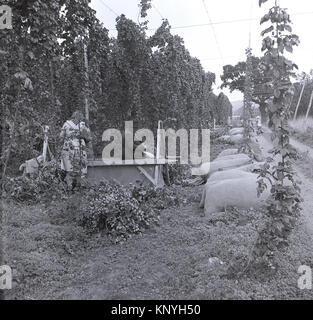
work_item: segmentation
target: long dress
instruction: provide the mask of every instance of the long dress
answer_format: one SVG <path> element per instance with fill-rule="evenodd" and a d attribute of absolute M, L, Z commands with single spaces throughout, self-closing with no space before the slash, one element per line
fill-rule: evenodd
<path fill-rule="evenodd" d="M 61 155 L 61 169 L 73 176 L 82 177 L 87 174 L 87 150 L 85 140 L 81 138 L 81 133 L 84 132 L 90 135 L 90 131 L 88 127 L 82 122 L 75 124 L 71 119 L 65 122 L 62 128 L 60 136 L 64 139 L 64 142 Z"/>

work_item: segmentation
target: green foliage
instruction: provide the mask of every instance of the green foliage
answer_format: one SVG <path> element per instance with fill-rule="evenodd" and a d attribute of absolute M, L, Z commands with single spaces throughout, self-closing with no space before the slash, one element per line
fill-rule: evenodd
<path fill-rule="evenodd" d="M 112 185 L 107 183 L 103 183 L 98 186 L 91 189 L 86 196 L 85 200 L 80 209 L 82 215 L 81 220 L 82 224 L 92 232 L 98 232 L 104 230 L 116 237 L 122 238 L 126 237 L 130 234 L 136 234 L 141 232 L 145 228 L 147 228 L 152 221 L 157 218 L 153 210 L 142 211 L 139 202 L 134 198 L 133 198 L 130 190 L 124 187 L 117 185 Z"/>
<path fill-rule="evenodd" d="M 259 6 L 261 7 L 263 3 L 267 2 L 269 0 L 259 0 Z"/>
<path fill-rule="evenodd" d="M 259 109 L 262 117 L 262 122 L 265 122 L 266 118 L 266 105 L 271 97 L 272 93 L 272 89 L 267 86 L 266 84 L 268 80 L 267 76 L 263 67 L 264 59 L 263 57 L 259 58 L 252 55 L 250 56 L 251 70 L 251 96 L 251 101 L 259 105 Z M 221 76 L 222 84 L 221 88 L 227 87 L 233 92 L 234 90 L 238 90 L 245 94 L 246 83 L 245 85 L 248 68 L 248 62 L 238 62 L 235 66 L 227 65 L 223 67 L 223 75 Z"/>
<path fill-rule="evenodd" d="M 140 3 L 141 12 L 140 13 L 141 17 L 144 18 L 147 16 L 147 12 L 151 7 L 152 9 L 152 3 L 151 5 L 152 0 L 141 0 Z"/>
<path fill-rule="evenodd" d="M 251 149 L 249 148 L 250 144 L 248 143 L 251 141 L 253 130 L 254 132 L 253 126 L 251 122 L 252 114 L 252 103 L 253 95 L 252 76 L 253 68 L 252 70 L 251 49 L 247 49 L 246 51 L 247 57 L 247 63 L 246 74 L 244 94 L 244 110 L 243 114 L 244 122 L 244 143 L 241 151 L 249 154 L 251 153 Z"/>
<path fill-rule="evenodd" d="M 246 71 L 244 87 L 244 95 L 243 118 L 243 123 L 244 129 L 243 140 L 239 148 L 239 152 L 248 154 L 252 159 L 259 156 L 256 151 L 256 146 L 252 139 L 254 131 L 254 127 L 252 119 L 254 115 L 254 111 L 252 106 L 253 96 L 253 81 L 252 83 L 253 75 L 253 66 L 252 61 L 253 61 L 251 53 L 251 49 L 250 48 L 246 50 L 247 59 L 246 66 Z"/>
<path fill-rule="evenodd" d="M 171 188 L 166 187 L 162 188 L 148 187 L 142 185 L 140 186 L 134 186 L 131 188 L 132 196 L 142 205 L 146 205 L 157 210 L 162 210 L 170 208 L 175 206 L 179 206 L 178 196 L 175 190 Z"/>
<path fill-rule="evenodd" d="M 39 168 L 38 174 L 34 175 L 31 177 L 24 176 L 12 178 L 7 178 L 4 182 L 4 191 L 6 196 L 16 201 L 25 203 L 32 204 L 40 202 L 43 200 L 62 199 L 66 194 L 62 181 L 58 163 L 56 161 L 52 161 L 40 167 Z"/>
<path fill-rule="evenodd" d="M 149 188 L 145 186 L 124 186 L 107 182 L 103 182 L 98 185 L 93 187 L 85 193 L 83 197 L 84 201 L 78 209 L 81 222 L 90 232 L 98 232 L 103 231 L 113 237 L 116 241 L 125 240 L 133 234 L 138 234 L 150 226 L 158 223 L 159 219 L 159 210 L 165 209 L 178 204 L 176 196 L 167 188 L 158 189 L 154 188 Z"/>
<path fill-rule="evenodd" d="M 229 100 L 227 96 L 223 93 L 220 93 L 216 100 L 216 108 L 214 113 L 214 117 L 216 120 L 218 125 L 219 124 L 223 125 L 227 124 L 228 118 L 229 117 L 232 115 L 232 105 Z"/>
<path fill-rule="evenodd" d="M 268 202 L 267 211 L 270 219 L 263 230 L 259 233 L 259 237 L 256 244 L 254 252 L 255 256 L 269 256 L 274 250 L 283 248 L 288 242 L 288 237 L 294 227 L 301 210 L 300 204 L 302 200 L 298 183 L 295 181 L 292 161 L 297 159 L 297 151 L 290 145 L 288 120 L 290 116 L 289 101 L 292 93 L 290 77 L 294 75 L 293 70 L 296 66 L 283 55 L 285 51 L 292 52 L 292 47 L 299 44 L 298 36 L 291 34 L 290 18 L 285 9 L 281 9 L 279 6 L 275 5 L 261 21 L 261 25 L 269 20 L 272 24 L 273 28 L 268 28 L 263 32 L 264 36 L 269 33 L 263 40 L 264 62 L 264 68 L 267 75 L 273 79 L 267 84 L 272 87 L 274 94 L 268 106 L 269 114 L 272 124 L 272 140 L 275 147 L 271 151 L 272 156 L 268 158 L 260 173 L 259 188 L 259 194 L 267 187 L 266 182 L 270 183 L 271 189 L 271 196 Z"/>
<path fill-rule="evenodd" d="M 109 39 L 108 31 L 96 18 L 95 13 L 89 6 L 89 0 L 57 0 L 47 1 L 39 0 L 18 2 L 11 0 L 7 2 L 13 9 L 13 30 L 1 30 L 0 51 L 5 58 L 0 60 L 0 100 L 3 120 L 1 123 L 3 135 L 4 149 L 0 159 L 3 167 L 2 175 L 16 174 L 21 163 L 34 157 L 42 148 L 42 125 L 50 125 L 49 141 L 55 155 L 59 152 L 57 147 L 59 130 L 64 122 L 76 109 L 84 110 L 86 97 L 89 103 L 90 123 L 96 155 L 103 149 L 102 134 L 105 129 L 113 127 L 123 129 L 124 121 L 137 119 L 140 126 L 156 130 L 158 120 L 173 120 L 171 124 L 175 129 L 208 127 L 208 122 L 214 118 L 223 123 L 231 110 L 224 96 L 218 99 L 211 91 L 216 76 L 209 72 L 205 72 L 199 60 L 191 56 L 180 37 L 172 34 L 167 20 L 163 21 L 161 26 L 150 38 L 147 34 L 145 24 L 138 24 L 122 15 L 117 18 L 117 37 Z M 89 79 L 86 79 L 84 62 L 83 45 L 87 45 L 87 57 L 89 69 Z M 143 17 L 151 5 L 151 1 L 140 1 Z"/>
<path fill-rule="evenodd" d="M 189 165 L 183 165 L 176 163 L 174 164 L 170 164 L 169 167 L 169 175 L 170 183 L 173 184 L 179 185 L 183 185 L 187 184 L 188 186 L 187 180 L 191 178 L 191 169 Z"/>

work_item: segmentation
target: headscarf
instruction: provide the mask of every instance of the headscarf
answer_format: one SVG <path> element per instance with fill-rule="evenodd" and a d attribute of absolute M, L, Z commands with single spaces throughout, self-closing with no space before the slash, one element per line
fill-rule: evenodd
<path fill-rule="evenodd" d="M 76 125 L 80 123 L 84 118 L 83 113 L 80 111 L 78 110 L 76 111 L 72 114 L 71 119 Z"/>

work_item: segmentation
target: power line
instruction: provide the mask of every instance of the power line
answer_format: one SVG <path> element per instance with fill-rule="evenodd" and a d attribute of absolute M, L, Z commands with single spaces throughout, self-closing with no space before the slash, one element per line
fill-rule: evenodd
<path fill-rule="evenodd" d="M 103 1 L 105 0 L 100 0 L 103 5 L 117 17 L 120 15 L 109 6 Z"/>
<path fill-rule="evenodd" d="M 185 29 L 201 27 L 205 27 L 214 25 L 231 24 L 245 22 L 255 21 L 259 21 L 261 19 L 257 18 L 245 18 L 241 19 L 237 19 L 220 21 L 199 24 L 187 25 L 177 26 L 171 27 L 172 30 L 179 29 Z M 292 16 L 296 16 L 313 14 L 313 11 L 308 11 L 306 12 L 302 12 L 291 14 Z M 155 31 L 158 29 L 156 28 L 150 28 L 147 30 L 151 31 Z M 109 31 L 114 31 L 117 29 L 109 29 Z"/>
<path fill-rule="evenodd" d="M 152 6 L 162 19 L 163 21 L 165 19 L 161 12 L 160 13 L 160 9 L 159 11 L 158 9 L 153 3 Z"/>
<path fill-rule="evenodd" d="M 206 5 L 205 0 L 202 0 L 203 5 L 206 13 L 213 32 L 214 37 L 219 54 L 224 65 L 224 60 L 222 51 L 218 40 L 217 35 L 215 31 L 215 29 L 212 23 L 208 9 Z"/>
<path fill-rule="evenodd" d="M 250 19 L 239 19 L 237 20 L 232 20 L 216 22 L 205 23 L 199 24 L 187 25 L 177 26 L 171 27 L 172 30 L 179 29 L 186 29 L 200 27 L 205 27 L 214 25 L 227 24 L 250 21 Z M 158 29 L 156 28 L 150 28 L 147 30 L 151 31 L 155 31 Z M 116 29 L 109 29 L 110 31 L 114 31 Z M 258 20 L 256 19 L 251 19 L 254 20 Z"/>
<path fill-rule="evenodd" d="M 180 29 L 189 28 L 204 27 L 212 25 L 213 25 L 232 24 L 237 23 L 254 21 L 258 21 L 260 19 L 258 18 L 241 18 L 243 19 L 238 19 L 219 21 L 213 22 L 200 24 L 188 25 L 178 26 L 170 28 L 173 29 Z M 303 12 L 291 14 L 293 16 L 306 15 L 313 14 L 313 12 L 309 11 L 307 12 Z M 155 30 L 157 29 L 148 29 L 151 31 Z"/>
<path fill-rule="evenodd" d="M 250 16 L 251 21 L 250 19 L 249 30 L 249 46 L 248 44 L 249 49 L 251 49 L 251 45 L 252 31 L 252 17 L 253 11 L 254 5 L 253 7 L 254 1 L 251 1 Z"/>
<path fill-rule="evenodd" d="M 202 61 L 214 61 L 221 60 L 221 58 L 220 57 L 212 58 L 206 57 L 200 58 L 202 57 L 195 57 L 198 59 Z M 229 56 L 224 57 L 224 59 L 237 58 L 244 58 L 244 55 L 242 54 L 243 55 Z M 309 47 L 311 48 L 297 48 L 300 49 L 303 51 L 313 51 L 313 47 Z M 297 56 L 298 55 L 302 56 L 306 54 L 305 53 L 297 52 Z M 244 62 L 244 60 L 243 60 L 239 62 Z"/>
<path fill-rule="evenodd" d="M 171 29 L 180 29 L 189 28 L 204 27 L 214 25 L 231 24 L 245 22 L 255 21 L 259 21 L 261 19 L 257 18 L 241 18 L 243 19 L 238 19 L 219 21 L 213 22 L 200 24 L 186 25 L 181 26 L 171 27 Z M 291 14 L 293 16 L 306 15 L 313 14 L 313 11 L 308 11 L 306 12 L 302 12 Z M 155 30 L 157 29 L 148 29 L 151 31 Z"/>

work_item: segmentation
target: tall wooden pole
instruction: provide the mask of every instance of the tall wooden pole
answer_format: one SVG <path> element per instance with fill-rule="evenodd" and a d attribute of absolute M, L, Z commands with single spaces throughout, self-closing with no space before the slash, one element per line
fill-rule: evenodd
<path fill-rule="evenodd" d="M 308 107 L 305 119 L 307 121 L 312 105 L 313 99 L 313 90 L 310 98 L 310 101 Z"/>
<path fill-rule="evenodd" d="M 244 138 L 250 140 L 252 135 L 252 129 L 250 123 L 250 122 L 252 115 L 252 97 L 253 93 L 252 74 L 252 69 L 253 69 L 251 57 L 252 53 L 251 51 L 251 47 L 249 47 L 246 51 L 247 60 L 246 61 L 246 66 L 247 64 L 246 71 L 244 87 Z M 249 40 L 249 46 L 250 44 L 250 40 Z"/>
<path fill-rule="evenodd" d="M 161 135 L 161 131 L 159 131 L 163 129 L 163 123 L 162 121 L 158 121 L 157 141 L 156 159 L 155 174 L 155 185 L 158 186 L 159 180 L 159 176 L 160 170 L 162 167 L 158 165 L 161 153 L 161 143 L 163 143 L 163 135 Z M 162 160 L 164 160 L 163 158 Z"/>
<path fill-rule="evenodd" d="M 3 211 L 1 207 L 0 209 L 0 266 L 4 265 L 4 240 L 5 236 L 4 223 Z M 4 300 L 4 292 L 1 288 L 0 291 L 0 300 Z"/>
<path fill-rule="evenodd" d="M 89 121 L 90 120 L 89 113 L 89 103 L 88 99 L 89 91 L 89 69 L 87 51 L 87 46 L 85 43 L 83 47 L 84 55 L 85 77 L 84 95 L 85 109 L 85 115 L 86 121 L 88 126 L 90 126 Z M 90 159 L 94 158 L 94 154 L 92 141 L 89 141 L 87 145 L 87 155 L 89 159 Z"/>
<path fill-rule="evenodd" d="M 47 157 L 48 143 L 48 136 L 49 126 L 44 126 L 44 135 L 43 152 L 43 162 L 45 163 L 47 161 Z"/>
<path fill-rule="evenodd" d="M 84 94 L 85 106 L 85 115 L 87 123 L 88 125 L 89 123 L 89 105 L 88 98 L 89 80 L 89 70 L 87 52 L 87 47 L 85 43 L 83 47 L 84 53 L 84 57 L 85 75 L 85 90 Z"/>
<path fill-rule="evenodd" d="M 296 120 L 297 115 L 300 104 L 304 91 L 306 83 L 306 81 L 304 81 L 300 96 L 298 101 L 294 116 L 294 118 L 292 119 Z"/>

